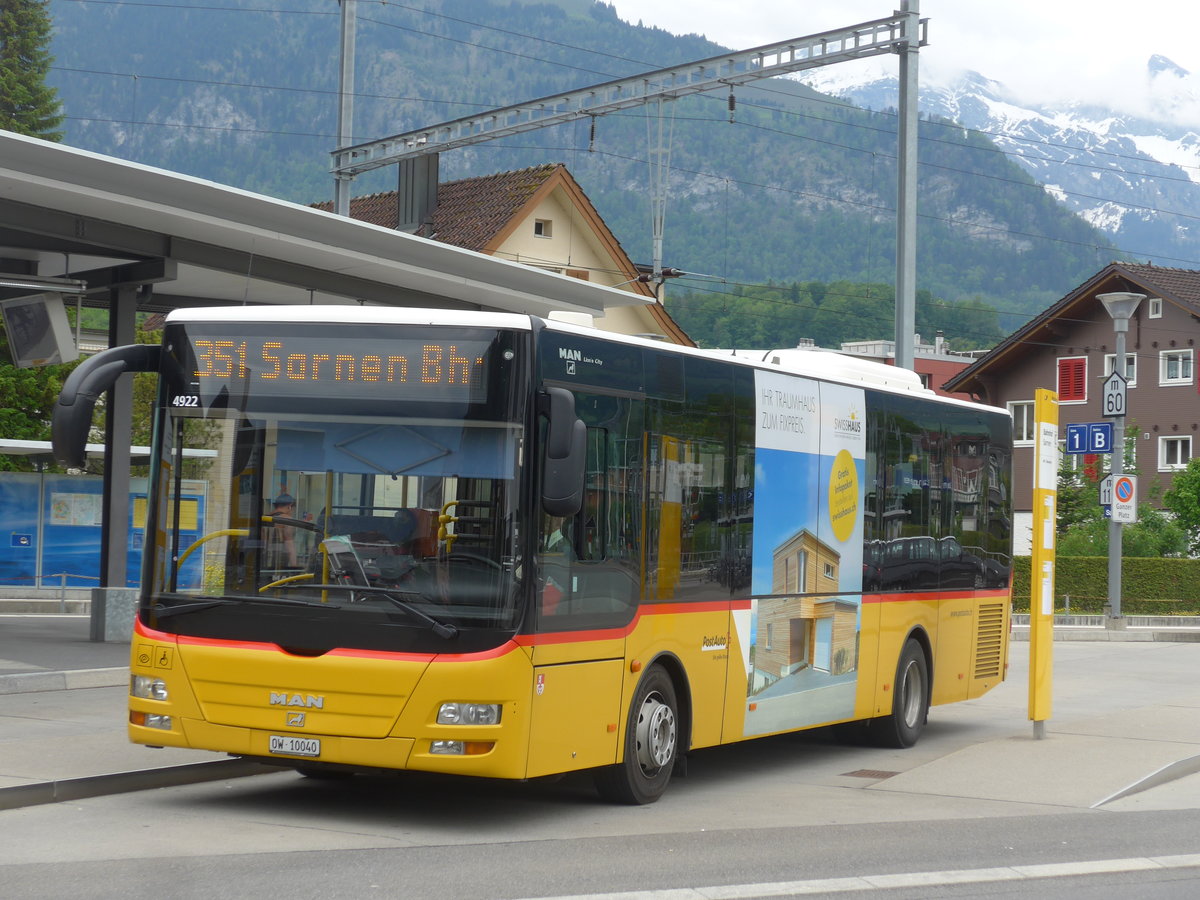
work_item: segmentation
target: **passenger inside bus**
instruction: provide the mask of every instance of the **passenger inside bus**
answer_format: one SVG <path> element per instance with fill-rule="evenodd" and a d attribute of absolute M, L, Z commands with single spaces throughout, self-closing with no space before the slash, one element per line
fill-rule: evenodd
<path fill-rule="evenodd" d="M 296 568 L 298 564 L 298 557 L 295 540 L 295 526 L 274 520 L 267 535 L 267 567 L 276 571 Z M 284 491 L 274 499 L 270 515 L 273 520 L 280 518 L 291 519 L 295 517 L 296 503 L 295 498 Z"/>

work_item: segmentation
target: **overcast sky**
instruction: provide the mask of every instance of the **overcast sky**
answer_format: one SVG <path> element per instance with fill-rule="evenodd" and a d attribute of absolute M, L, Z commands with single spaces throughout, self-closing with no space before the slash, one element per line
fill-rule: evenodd
<path fill-rule="evenodd" d="M 1137 107 L 1149 57 L 1156 53 L 1167 57 L 1200 80 L 1200 45 L 1196 31 L 1200 14 L 1187 2 L 1176 0 L 1003 0 L 919 0 L 920 16 L 929 19 L 929 44 L 920 53 L 920 72 L 931 80 L 968 67 L 1005 85 L 1026 101 L 1050 103 L 1063 100 L 1097 100 L 1122 108 Z M 902 4 L 897 0 L 611 0 L 621 18 L 679 34 L 698 33 L 721 45 L 740 50 L 889 16 Z"/>

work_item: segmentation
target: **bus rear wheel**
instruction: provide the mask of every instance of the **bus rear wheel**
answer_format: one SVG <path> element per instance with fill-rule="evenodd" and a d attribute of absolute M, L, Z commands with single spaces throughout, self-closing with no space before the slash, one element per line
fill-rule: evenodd
<path fill-rule="evenodd" d="M 595 777 L 596 787 L 602 798 L 610 801 L 633 805 L 647 804 L 658 800 L 665 791 L 677 759 L 680 736 L 677 698 L 671 678 L 661 666 L 654 666 L 648 670 L 638 685 L 627 723 L 623 762 L 598 770 Z"/>
<path fill-rule="evenodd" d="M 891 715 L 871 720 L 869 728 L 870 740 L 878 746 L 901 749 L 913 746 L 920 737 L 928 717 L 930 688 L 928 666 L 922 647 L 918 641 L 910 638 L 906 643 L 900 657 L 893 686 L 893 703 Z"/>

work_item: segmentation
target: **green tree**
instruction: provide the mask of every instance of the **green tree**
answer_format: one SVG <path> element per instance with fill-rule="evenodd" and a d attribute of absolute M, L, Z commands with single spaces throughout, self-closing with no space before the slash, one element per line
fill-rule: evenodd
<path fill-rule="evenodd" d="M 49 440 L 50 418 L 64 379 L 74 364 L 18 368 L 11 363 L 11 357 L 6 334 L 0 328 L 0 395 L 5 398 L 0 413 L 0 434 L 9 439 L 28 440 Z M 0 471 L 28 471 L 33 469 L 28 457 L 0 455 Z"/>
<path fill-rule="evenodd" d="M 58 130 L 64 119 L 57 91 L 45 82 L 52 59 L 48 49 L 51 38 L 51 22 L 48 9 L 48 0 L 0 0 L 0 129 L 56 142 L 62 140 L 63 132 Z"/>
<path fill-rule="evenodd" d="M 1171 488 L 1163 494 L 1163 504 L 1175 515 L 1175 522 L 1186 535 L 1192 553 L 1200 553 L 1200 457 L 1192 457 L 1185 469 L 1175 474 Z"/>
<path fill-rule="evenodd" d="M 1122 556 L 1126 558 L 1139 557 L 1179 557 L 1187 551 L 1187 537 L 1177 522 L 1149 504 L 1139 504 L 1137 523 L 1123 526 L 1122 543 Z M 1105 519 L 1097 518 L 1080 522 L 1065 532 L 1060 531 L 1057 543 L 1058 556 L 1106 557 L 1108 553 L 1109 522 Z"/>
<path fill-rule="evenodd" d="M 1056 504 L 1056 525 L 1059 536 L 1058 546 L 1061 553 L 1064 542 L 1077 527 L 1089 525 L 1101 519 L 1101 511 L 1098 500 L 1098 490 L 1074 463 L 1077 457 L 1066 453 L 1061 453 L 1058 474 Z"/>

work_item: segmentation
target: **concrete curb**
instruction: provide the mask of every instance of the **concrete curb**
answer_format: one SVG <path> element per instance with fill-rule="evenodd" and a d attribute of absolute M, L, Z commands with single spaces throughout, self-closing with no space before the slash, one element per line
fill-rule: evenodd
<path fill-rule="evenodd" d="M 1052 638 L 1056 641 L 1136 642 L 1200 642 L 1200 629 L 1195 628 L 1167 630 L 1156 628 L 1138 628 L 1110 629 L 1103 626 L 1066 626 L 1054 625 Z M 1014 623 L 1011 632 L 1012 640 L 1025 642 L 1029 641 L 1029 626 Z"/>
<path fill-rule="evenodd" d="M 1107 797 L 1093 804 L 1091 808 L 1096 809 L 1121 798 L 1181 779 L 1200 772 L 1200 756 L 1192 756 L 1169 764 Z"/>
<path fill-rule="evenodd" d="M 0 788 L 0 810 L 76 800 L 156 788 L 177 786 L 282 771 L 282 769 L 243 759 L 230 759 L 187 764 L 151 769 L 34 783 Z"/>
<path fill-rule="evenodd" d="M 91 602 L 87 599 L 65 598 L 55 597 L 51 598 L 13 599 L 0 598 L 0 615 L 36 615 L 89 616 L 91 611 Z"/>
<path fill-rule="evenodd" d="M 129 684 L 129 667 L 112 667 L 107 668 L 19 673 L 0 676 L 0 695 L 37 692 L 121 686 Z"/>

